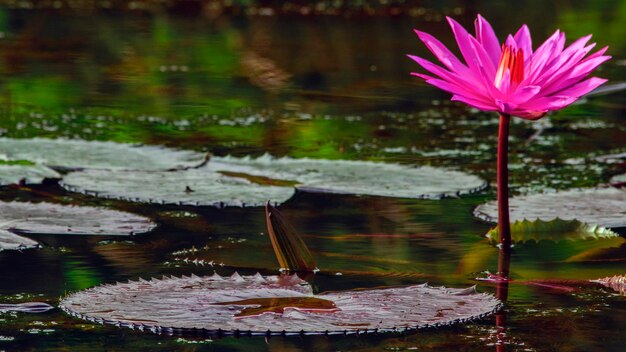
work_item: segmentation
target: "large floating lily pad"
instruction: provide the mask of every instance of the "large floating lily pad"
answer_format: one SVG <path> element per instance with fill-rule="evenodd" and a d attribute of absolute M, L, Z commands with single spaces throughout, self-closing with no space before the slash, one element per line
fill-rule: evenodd
<path fill-rule="evenodd" d="M 500 302 L 491 295 L 477 293 L 472 289 L 453 289 L 423 285 L 397 288 L 375 289 L 325 293 L 314 295 L 310 285 L 296 276 L 241 276 L 234 274 L 230 279 L 218 276 L 170 278 L 134 281 L 96 287 L 70 295 L 61 301 L 60 307 L 67 312 L 83 319 L 161 333 L 178 334 L 220 333 L 227 334 L 323 334 L 403 331 L 425 327 L 458 323 L 482 317 L 499 309 Z"/>
<path fill-rule="evenodd" d="M 39 247 L 39 243 L 33 240 L 13 233 L 5 230 L 0 230 L 0 250 L 23 250 L 33 248 Z"/>
<path fill-rule="evenodd" d="M 191 151 L 177 150 L 156 146 L 137 145 L 109 142 L 57 139 L 46 139 L 40 138 L 26 139 L 0 138 L 0 154 L 10 160 L 27 160 L 38 164 L 67 169 L 93 168 L 112 169 L 129 169 L 152 170 L 178 168 L 196 166 L 204 161 L 205 155 Z"/>
<path fill-rule="evenodd" d="M 204 168 L 159 172 L 89 170 L 71 173 L 65 177 L 62 183 L 68 190 L 105 197 L 144 202 L 205 205 L 223 205 L 228 206 L 261 205 L 269 199 L 280 204 L 292 196 L 294 183 L 299 190 L 337 193 L 412 198 L 438 198 L 469 193 L 485 188 L 486 183 L 479 178 L 462 172 L 428 167 L 410 167 L 401 165 L 360 161 L 343 161 L 283 158 L 274 158 L 268 155 L 257 158 L 214 157 Z"/>
<path fill-rule="evenodd" d="M 546 221 L 558 218 L 568 220 L 575 219 L 590 224 L 595 224 L 605 227 L 621 227 L 626 226 L 626 192 L 613 188 L 581 189 L 542 194 L 514 197 L 509 200 L 511 221 L 540 219 Z M 493 201 L 478 206 L 474 212 L 477 217 L 490 222 L 497 222 L 497 203 Z"/>
<path fill-rule="evenodd" d="M 259 206 L 270 200 L 277 202 L 283 202 L 290 198 L 295 190 L 291 187 L 270 186 L 257 184 L 242 178 L 231 177 L 201 169 L 189 169 L 178 171 L 130 171 L 88 170 L 70 173 L 63 179 L 62 184 L 65 188 L 71 191 L 94 195 L 101 197 L 164 204 L 178 204 L 224 206 Z"/>
<path fill-rule="evenodd" d="M 46 234 L 108 235 L 130 235 L 149 231 L 155 226 L 148 218 L 125 212 L 97 207 L 64 205 L 48 203 L 13 202 L 0 202 L 0 228 L 7 229 L 21 233 Z"/>
<path fill-rule="evenodd" d="M 217 172 L 231 172 L 266 177 L 271 179 L 296 181 L 298 189 L 309 191 L 407 198 L 437 198 L 467 194 L 481 190 L 486 187 L 486 183 L 476 176 L 462 172 L 428 166 L 412 167 L 398 164 L 363 161 L 333 160 L 327 160 L 303 158 L 299 159 L 287 157 L 277 158 L 267 155 L 256 158 L 237 158 L 233 157 L 213 158 L 207 167 Z"/>
<path fill-rule="evenodd" d="M 0 165 L 0 185 L 5 185 L 22 183 L 31 184 L 39 184 L 45 179 L 56 179 L 61 178 L 61 175 L 55 171 L 43 165 Z"/>

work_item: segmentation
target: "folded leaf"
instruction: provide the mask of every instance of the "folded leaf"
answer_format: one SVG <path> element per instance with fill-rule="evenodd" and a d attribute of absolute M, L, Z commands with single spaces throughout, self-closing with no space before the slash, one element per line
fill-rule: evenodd
<path fill-rule="evenodd" d="M 297 271 L 313 271 L 316 267 L 315 261 L 302 238 L 277 209 L 268 202 L 266 205 L 266 218 L 267 228 L 275 254 L 282 269 Z"/>

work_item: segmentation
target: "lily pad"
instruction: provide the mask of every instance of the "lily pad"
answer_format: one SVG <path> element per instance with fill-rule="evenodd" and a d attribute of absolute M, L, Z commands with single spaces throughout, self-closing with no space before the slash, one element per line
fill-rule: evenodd
<path fill-rule="evenodd" d="M 614 176 L 610 179 L 610 183 L 613 185 L 618 186 L 622 186 L 626 185 L 626 174 L 622 174 L 624 175 L 618 175 Z"/>
<path fill-rule="evenodd" d="M 148 218 L 125 212 L 97 207 L 64 205 L 49 203 L 12 202 L 0 202 L 0 228 L 20 233 L 39 234 L 65 234 L 88 235 L 131 235 L 150 231 L 155 225 Z"/>
<path fill-rule="evenodd" d="M 0 230 L 0 250 L 23 250 L 28 249 L 35 248 L 39 246 L 38 242 L 22 236 L 13 233 L 5 230 Z"/>
<path fill-rule="evenodd" d="M 4 185 L 24 183 L 29 184 L 39 184 L 45 179 L 57 179 L 61 178 L 61 175 L 55 171 L 43 165 L 0 165 L 0 185 Z"/>
<path fill-rule="evenodd" d="M 25 302 L 27 303 L 11 304 L 0 304 L 0 313 L 9 312 L 37 313 L 41 313 L 46 312 L 55 308 L 47 303 L 39 302 Z"/>
<path fill-rule="evenodd" d="M 6 159 L 21 160 L 28 160 L 37 164 L 66 169 L 96 168 L 101 169 L 124 169 L 153 170 L 191 167 L 202 163 L 205 158 L 204 154 L 191 151 L 171 149 L 159 146 L 136 145 L 110 142 L 58 139 L 46 139 L 42 138 L 24 139 L 0 138 L 0 152 Z"/>
<path fill-rule="evenodd" d="M 71 191 L 94 195 L 100 197 L 161 204 L 174 204 L 224 206 L 259 206 L 264 204 L 270 199 L 277 202 L 284 202 L 294 194 L 293 188 L 287 187 L 260 185 L 242 178 L 231 177 L 201 169 L 190 169 L 177 171 L 138 171 L 90 170 L 68 173 L 61 182 L 62 186 Z"/>
<path fill-rule="evenodd" d="M 622 162 L 626 161 L 626 152 L 624 152 L 620 153 L 608 154 L 595 157 L 595 161 L 603 163 L 613 164 Z"/>
<path fill-rule="evenodd" d="M 71 173 L 64 178 L 62 184 L 67 190 L 105 197 L 134 201 L 171 204 L 238 206 L 247 205 L 260 206 L 270 199 L 279 204 L 294 195 L 292 185 L 296 184 L 297 189 L 305 191 L 411 198 L 439 198 L 475 192 L 487 186 L 480 178 L 462 172 L 430 167 L 412 167 L 393 164 L 359 161 L 276 158 L 266 155 L 258 158 L 213 157 L 205 167 L 184 170 L 159 172 L 90 170 Z"/>
<path fill-rule="evenodd" d="M 556 242 L 567 240 L 574 241 L 578 240 L 599 239 L 605 239 L 618 238 L 622 242 L 626 241 L 617 234 L 609 229 L 595 225 L 589 225 L 576 220 L 562 220 L 558 218 L 550 221 L 534 220 L 533 221 L 527 220 L 517 221 L 511 224 L 511 240 L 515 243 L 522 243 L 530 241 L 538 242 L 545 240 Z M 493 243 L 499 242 L 499 233 L 497 225 L 489 231 L 485 236 Z"/>
<path fill-rule="evenodd" d="M 593 189 L 578 189 L 551 193 L 514 197 L 509 200 L 511 221 L 528 220 L 538 219 L 548 221 L 557 218 L 568 220 L 576 219 L 589 224 L 595 224 L 605 227 L 621 227 L 626 226 L 626 192 L 613 188 L 595 188 Z M 478 206 L 474 211 L 474 215 L 479 218 L 491 222 L 497 222 L 497 204 L 495 200 Z"/>
<path fill-rule="evenodd" d="M 594 282 L 599 283 L 616 291 L 622 294 L 626 294 L 626 275 L 616 275 L 611 277 L 607 277 L 591 281 Z"/>
<path fill-rule="evenodd" d="M 229 278 L 216 275 L 205 277 L 195 276 L 133 281 L 96 287 L 69 295 L 61 301 L 60 307 L 69 314 L 91 321 L 168 334 L 247 334 L 251 335 L 290 334 L 341 334 L 406 331 L 419 328 L 460 323 L 483 317 L 499 309 L 501 303 L 491 295 L 476 293 L 474 289 L 454 289 L 424 285 L 393 288 L 360 290 L 314 294 L 310 285 L 296 276 L 241 276 L 236 273 Z"/>
<path fill-rule="evenodd" d="M 485 188 L 487 184 L 477 176 L 458 171 L 427 166 L 415 167 L 397 164 L 365 161 L 331 160 L 286 157 L 278 158 L 267 155 L 256 158 L 215 157 L 208 163 L 207 168 L 216 172 L 231 172 L 266 177 L 272 179 L 293 181 L 299 184 L 295 187 L 302 191 L 381 196 L 388 197 L 437 199 L 448 196 L 456 196 L 476 192 Z"/>

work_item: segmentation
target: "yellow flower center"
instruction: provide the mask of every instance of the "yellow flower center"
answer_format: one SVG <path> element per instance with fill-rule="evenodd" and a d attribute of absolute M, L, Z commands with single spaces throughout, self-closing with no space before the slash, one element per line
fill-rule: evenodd
<path fill-rule="evenodd" d="M 495 86 L 499 89 L 502 85 L 504 78 L 505 72 L 509 70 L 510 87 L 516 87 L 524 78 L 524 54 L 522 49 L 515 49 L 508 45 L 503 45 L 502 52 L 494 82 Z"/>

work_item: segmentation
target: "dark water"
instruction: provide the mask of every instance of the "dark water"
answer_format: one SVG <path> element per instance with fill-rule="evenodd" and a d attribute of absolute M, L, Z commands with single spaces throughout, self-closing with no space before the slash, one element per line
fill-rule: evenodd
<path fill-rule="evenodd" d="M 415 27 L 434 34 L 453 47 L 452 36 L 441 16 L 450 14 L 469 27 L 477 11 L 490 20 L 501 37 L 527 22 L 537 43 L 560 27 L 570 40 L 592 32 L 599 46 L 609 45 L 614 58 L 597 72 L 615 83 L 626 80 L 626 45 L 623 39 L 626 1 L 583 1 L 571 2 L 517 1 L 514 10 L 509 2 L 450 1 L 377 7 L 372 15 L 357 5 L 340 8 L 337 15 L 256 14 L 256 7 L 217 8 L 194 1 L 176 2 L 169 9 L 150 2 L 133 2 L 134 11 L 114 1 L 115 9 L 96 9 L 91 1 L 60 1 L 62 9 L 54 9 L 54 2 L 38 2 L 46 9 L 18 9 L 32 3 L 4 1 L 0 13 L 0 132 L 7 137 L 63 137 L 158 144 L 211 152 L 218 155 L 259 155 L 266 152 L 297 157 L 375 160 L 421 165 L 446 166 L 473 173 L 494 181 L 497 117 L 448 102 L 448 95 L 415 80 L 407 74 L 418 69 L 405 53 L 428 55 L 411 30 Z M 54 305 L 64 294 L 103 283 L 169 274 L 254 273 L 275 274 L 278 266 L 266 234 L 263 209 L 168 208 L 101 200 L 68 193 L 53 184 L 28 190 L 0 189 L 0 199 L 49 200 L 51 195 L 80 204 L 103 205 L 151 216 L 160 226 L 151 233 L 131 238 L 32 236 L 47 246 L 40 250 L 0 253 L 0 298 L 5 302 L 44 301 Z M 495 286 L 474 280 L 497 270 L 498 251 L 480 237 L 492 226 L 472 218 L 472 207 L 496 197 L 492 189 L 477 195 L 437 201 L 299 194 L 280 208 L 303 234 L 321 269 L 313 284 L 320 291 L 428 282 L 461 287 L 477 284 L 480 291 L 495 292 Z M 0 314 L 0 350 L 165 350 L 316 351 L 369 350 L 478 351 L 496 349 L 496 321 L 493 317 L 467 326 L 421 331 L 415 334 L 348 337 L 186 339 L 142 333 L 78 321 L 56 310 L 39 315 Z M 511 131 L 511 186 L 516 194 L 606 184 L 611 175 L 626 171 L 624 164 L 598 164 L 593 156 L 626 151 L 626 95 L 622 92 L 593 96 L 535 123 L 515 121 Z M 626 342 L 626 299 L 608 290 L 594 287 L 566 293 L 536 286 L 512 283 L 506 310 L 506 349 L 514 351 L 622 351 Z M 626 273 L 626 247 L 616 248 L 590 260 L 567 260 L 585 249 L 585 244 L 545 243 L 517 247 L 511 261 L 511 275 L 514 280 L 559 279 L 586 280 Z M 215 268 L 185 262 L 185 258 L 216 262 Z M 188 254 L 179 252 L 208 245 L 210 249 Z"/>

